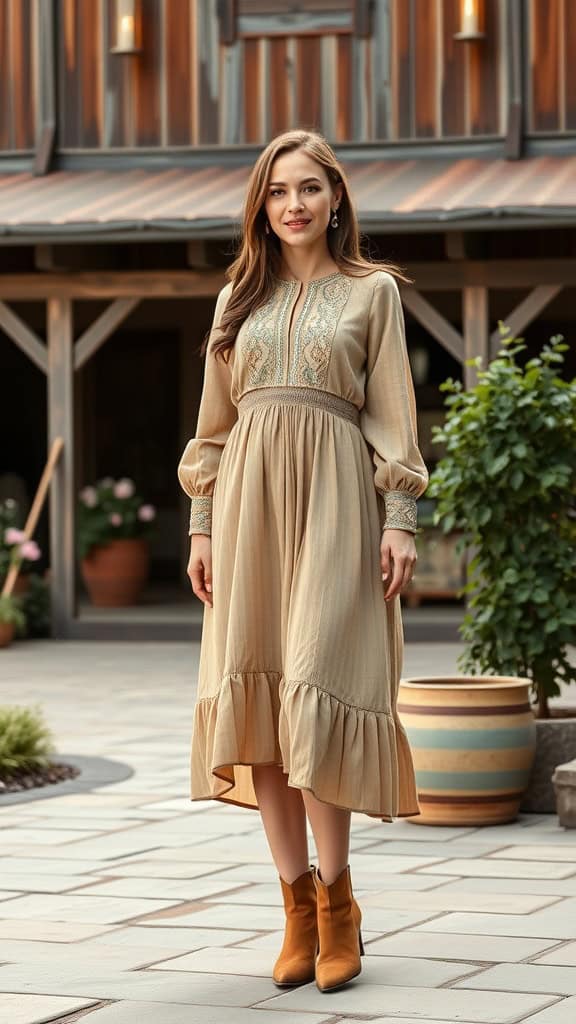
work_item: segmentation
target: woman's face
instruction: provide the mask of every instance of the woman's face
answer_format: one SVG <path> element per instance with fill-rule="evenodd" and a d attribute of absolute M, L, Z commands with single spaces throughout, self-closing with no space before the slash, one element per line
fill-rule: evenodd
<path fill-rule="evenodd" d="M 303 150 L 296 150 L 277 157 L 272 166 L 265 204 L 265 208 L 271 229 L 283 243 L 295 248 L 313 245 L 326 232 L 334 210 L 341 204 L 343 185 L 336 185 L 333 190 L 323 167 Z"/>

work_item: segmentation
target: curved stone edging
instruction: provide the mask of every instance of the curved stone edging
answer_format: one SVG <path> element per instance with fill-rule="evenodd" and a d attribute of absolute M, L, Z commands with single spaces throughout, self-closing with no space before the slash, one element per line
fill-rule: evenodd
<path fill-rule="evenodd" d="M 58 753 L 53 759 L 59 763 L 67 763 L 79 768 L 81 773 L 75 778 L 30 789 L 6 794 L 0 797 L 0 809 L 6 805 L 28 802 L 75 793 L 86 792 L 99 787 L 113 784 L 131 777 L 135 770 L 125 763 L 104 758 L 68 755 Z"/>

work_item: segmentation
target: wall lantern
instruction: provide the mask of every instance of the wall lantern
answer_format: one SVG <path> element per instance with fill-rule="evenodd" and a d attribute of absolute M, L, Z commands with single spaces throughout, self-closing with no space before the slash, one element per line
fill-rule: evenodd
<path fill-rule="evenodd" d="M 110 49 L 111 54 L 136 54 L 141 52 L 141 19 L 140 0 L 115 0 L 114 7 L 114 16 L 112 24 L 113 36 L 113 45 Z"/>
<path fill-rule="evenodd" d="M 460 31 L 454 34 L 454 39 L 461 41 L 475 41 L 485 39 L 485 33 L 483 30 L 483 5 L 481 0 L 460 0 Z"/>

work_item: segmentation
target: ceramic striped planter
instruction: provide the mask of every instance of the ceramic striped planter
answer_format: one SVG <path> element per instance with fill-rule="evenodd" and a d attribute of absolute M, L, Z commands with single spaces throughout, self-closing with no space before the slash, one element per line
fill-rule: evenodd
<path fill-rule="evenodd" d="M 481 676 L 413 677 L 401 680 L 398 699 L 398 713 L 409 739 L 413 756 L 421 815 L 410 819 L 414 824 L 469 825 L 497 824 L 513 820 L 517 817 L 521 800 L 529 781 L 536 745 L 536 724 L 529 700 L 531 680 L 523 677 Z"/>

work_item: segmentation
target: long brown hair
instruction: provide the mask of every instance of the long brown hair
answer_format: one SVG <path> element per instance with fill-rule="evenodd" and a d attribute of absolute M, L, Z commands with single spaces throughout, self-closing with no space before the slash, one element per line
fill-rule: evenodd
<path fill-rule="evenodd" d="M 240 247 L 237 255 L 224 274 L 232 283 L 232 292 L 219 323 L 220 337 L 213 344 L 214 355 L 222 354 L 234 346 L 236 336 L 243 322 L 254 309 L 263 304 L 272 292 L 281 264 L 281 243 L 274 231 L 267 234 L 265 230 L 266 218 L 265 203 L 272 166 L 278 156 L 301 149 L 323 167 L 332 186 L 343 184 L 342 197 L 338 210 L 339 227 L 327 233 L 328 248 L 339 270 L 352 276 L 363 276 L 377 269 L 384 270 L 403 281 L 411 283 L 397 265 L 382 261 L 372 261 L 362 254 L 360 246 L 360 231 L 346 175 L 329 143 L 320 133 L 298 129 L 285 132 L 273 138 L 259 156 L 250 174 L 243 210 Z M 211 331 L 208 331 L 200 351 L 202 356 L 206 352 Z"/>

